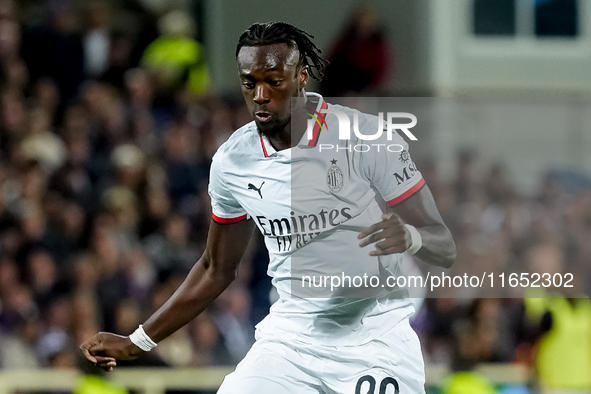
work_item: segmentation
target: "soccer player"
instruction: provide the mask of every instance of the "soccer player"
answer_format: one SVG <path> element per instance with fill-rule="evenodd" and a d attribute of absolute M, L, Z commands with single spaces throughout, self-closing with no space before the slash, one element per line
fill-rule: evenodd
<path fill-rule="evenodd" d="M 217 393 L 387 393 L 424 393 L 424 367 L 418 339 L 407 320 L 415 312 L 408 299 L 393 297 L 354 297 L 308 296 L 304 278 L 294 274 L 294 270 L 316 272 L 342 264 L 358 273 L 395 273 L 403 252 L 411 253 L 428 264 L 449 267 L 455 259 L 455 245 L 435 206 L 432 195 L 408 154 L 408 144 L 394 132 L 394 142 L 405 149 L 395 154 L 384 151 L 364 156 L 354 151 L 341 150 L 330 157 L 316 149 L 322 144 L 338 144 L 336 109 L 352 116 L 354 110 L 326 103 L 320 95 L 305 90 L 309 77 L 320 79 L 326 63 L 306 32 L 281 21 L 253 25 L 241 35 L 237 46 L 236 55 L 242 92 L 254 121 L 240 128 L 220 147 L 213 160 L 209 186 L 213 215 L 205 252 L 172 297 L 129 337 L 100 332 L 80 346 L 87 359 L 110 371 L 116 364 L 116 360 L 129 360 L 140 356 L 197 316 L 221 294 L 235 278 L 239 263 L 256 225 L 263 234 L 270 256 L 269 273 L 280 296 L 268 315 L 257 327 L 255 344 L 233 373 L 227 376 Z M 310 140 L 305 127 L 292 129 L 292 98 L 326 117 L 313 128 Z"/>

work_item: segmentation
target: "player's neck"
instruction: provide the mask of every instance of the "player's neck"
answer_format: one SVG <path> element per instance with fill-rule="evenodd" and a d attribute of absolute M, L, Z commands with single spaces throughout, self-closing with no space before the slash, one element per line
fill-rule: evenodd
<path fill-rule="evenodd" d="M 270 142 L 275 150 L 278 151 L 291 148 L 297 145 L 303 135 L 303 131 L 299 130 L 295 131 L 296 136 L 292 132 L 291 122 L 289 122 L 282 131 L 278 132 L 271 135 L 267 135 L 267 137 Z"/>
<path fill-rule="evenodd" d="M 267 136 L 273 147 L 277 151 L 291 148 L 297 145 L 301 141 L 306 129 L 306 119 L 303 115 L 303 111 L 299 110 L 306 102 L 305 92 L 303 92 L 302 102 L 297 104 L 297 108 L 292 113 L 290 120 L 282 130 Z"/>

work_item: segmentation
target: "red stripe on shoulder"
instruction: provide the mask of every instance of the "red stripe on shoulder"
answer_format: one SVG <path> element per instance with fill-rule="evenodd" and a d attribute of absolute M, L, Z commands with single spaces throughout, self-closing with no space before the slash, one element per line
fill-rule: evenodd
<path fill-rule="evenodd" d="M 391 207 L 400 203 L 412 196 L 412 195 L 418 191 L 425 185 L 425 181 L 424 178 L 420 178 L 422 179 L 416 184 L 408 190 L 399 196 L 389 201 L 387 201 L 387 205 Z"/>
<path fill-rule="evenodd" d="M 215 222 L 222 224 L 230 224 L 239 222 L 248 218 L 246 214 L 235 218 L 223 218 L 219 217 L 212 213 L 212 217 Z"/>

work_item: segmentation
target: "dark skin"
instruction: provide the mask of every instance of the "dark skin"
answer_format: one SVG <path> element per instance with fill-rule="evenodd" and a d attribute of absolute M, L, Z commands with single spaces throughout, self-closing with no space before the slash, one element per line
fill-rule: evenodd
<path fill-rule="evenodd" d="M 291 110 L 291 99 L 297 97 L 305 99 L 305 87 L 309 78 L 308 68 L 303 66 L 299 58 L 299 52 L 285 44 L 274 44 L 262 47 L 242 47 L 238 55 L 238 68 L 242 93 L 249 111 L 253 117 L 260 132 L 266 135 L 273 146 L 278 151 L 292 147 Z M 296 135 L 292 136 L 299 141 L 304 132 L 304 128 Z"/>
<path fill-rule="evenodd" d="M 305 98 L 305 87 L 309 77 L 308 69 L 300 61 L 298 51 L 284 43 L 257 47 L 242 47 L 237 58 L 239 75 L 246 104 L 260 131 L 267 136 L 277 151 L 292 147 L 304 133 L 305 127 L 292 140 L 291 119 L 291 99 L 297 97 Z M 246 220 L 233 224 L 221 224 L 211 221 L 205 252 L 192 269 L 183 283 L 170 299 L 143 324 L 144 331 L 157 344 L 189 322 L 202 312 L 227 288 L 236 276 L 240 260 L 245 252 L 255 227 L 253 221 Z M 376 248 L 370 255 L 381 255 L 405 252 L 410 245 L 410 235 L 403 225 L 408 222 L 417 228 L 423 238 L 423 246 L 415 255 L 426 263 L 446 267 L 450 266 L 455 258 L 455 247 L 449 231 L 442 221 L 429 190 L 426 186 L 411 197 L 388 211 L 379 222 L 362 231 L 359 236 L 361 247 L 374 244 Z M 131 342 L 129 337 L 104 332 L 100 332 L 82 344 L 80 348 L 87 359 L 109 372 L 116 366 L 116 360 L 132 360 L 145 353 Z"/>
<path fill-rule="evenodd" d="M 361 241 L 359 245 L 363 247 L 375 243 L 376 249 L 368 254 L 378 256 L 405 252 L 412 244 L 409 231 L 404 227 L 405 223 L 413 225 L 421 235 L 423 245 L 415 255 L 419 259 L 428 264 L 447 268 L 451 267 L 456 257 L 456 250 L 451 233 L 444 223 L 437 209 L 432 195 L 429 188 L 425 185 L 422 189 L 398 205 L 389 208 L 387 213 L 382 214 L 382 221 L 374 224 L 361 232 L 358 237 Z"/>

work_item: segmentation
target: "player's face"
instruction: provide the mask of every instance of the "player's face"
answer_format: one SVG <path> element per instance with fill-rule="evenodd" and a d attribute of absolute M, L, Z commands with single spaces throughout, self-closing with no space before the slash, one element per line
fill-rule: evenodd
<path fill-rule="evenodd" d="M 272 135 L 285 130 L 290 121 L 291 113 L 291 98 L 304 95 L 304 88 L 308 79 L 308 70 L 299 63 L 299 53 L 285 43 L 264 46 L 242 47 L 239 52 L 237 60 L 242 92 L 250 113 L 254 118 L 259 130 L 266 135 Z"/>

